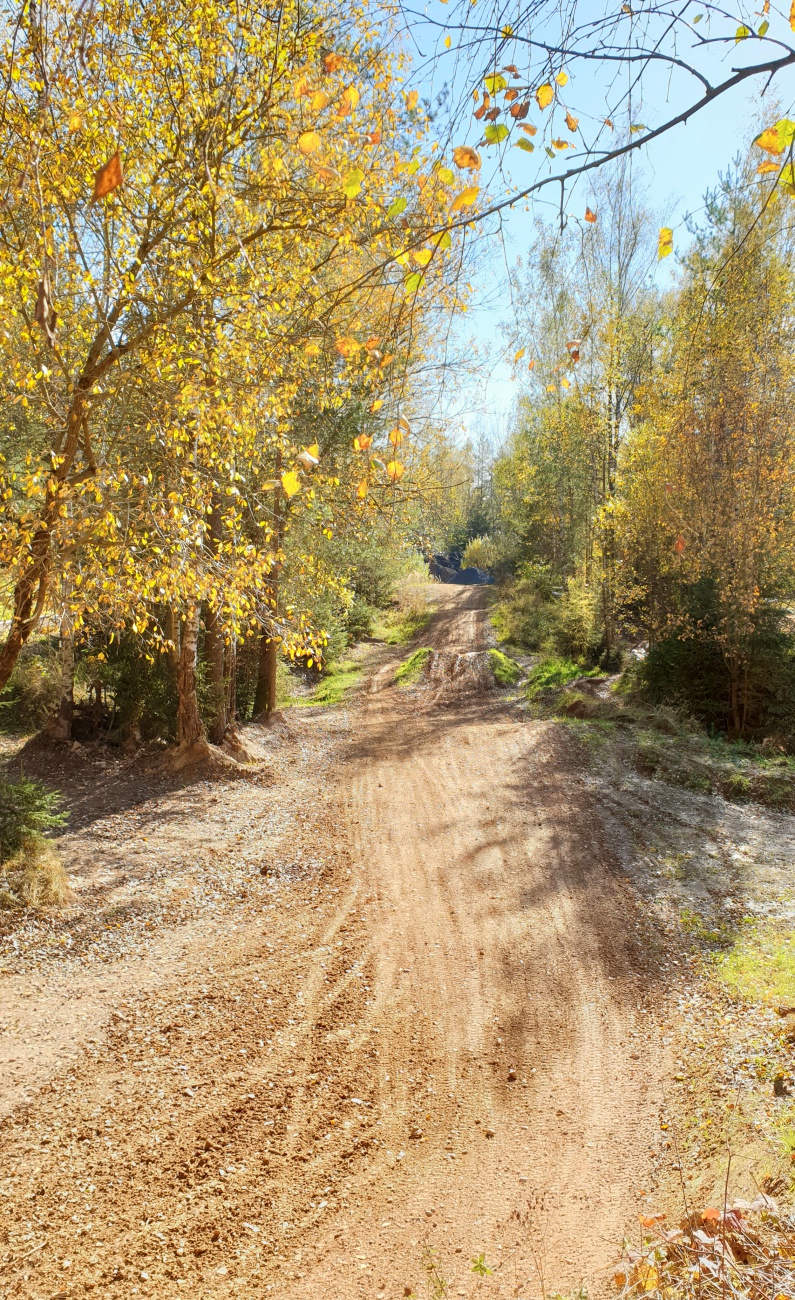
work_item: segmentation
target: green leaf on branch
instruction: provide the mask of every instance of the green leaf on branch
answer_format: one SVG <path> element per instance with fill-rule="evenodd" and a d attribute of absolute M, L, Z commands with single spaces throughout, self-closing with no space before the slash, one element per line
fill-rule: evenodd
<path fill-rule="evenodd" d="M 405 292 L 407 296 L 416 293 L 420 286 L 424 278 L 422 272 L 415 272 L 407 277 L 405 284 Z"/>
<path fill-rule="evenodd" d="M 407 206 L 407 200 L 405 196 L 399 196 L 392 204 L 388 210 L 387 215 L 388 219 L 393 219 L 401 215 L 405 210 Z"/>
<path fill-rule="evenodd" d="M 345 175 L 343 185 L 343 189 L 346 196 L 352 200 L 360 193 L 364 179 L 364 172 L 359 168 L 355 168 Z"/>
<path fill-rule="evenodd" d="M 495 95 L 507 87 L 507 80 L 500 74 L 496 73 L 485 78 L 484 84 L 486 89 L 490 95 Z"/>
<path fill-rule="evenodd" d="M 508 127 L 504 124 L 493 123 L 485 128 L 484 137 L 489 144 L 498 144 L 509 135 Z"/>
<path fill-rule="evenodd" d="M 535 146 L 531 141 L 524 139 L 520 139 L 515 142 L 515 146 L 529 153 L 533 153 Z"/>

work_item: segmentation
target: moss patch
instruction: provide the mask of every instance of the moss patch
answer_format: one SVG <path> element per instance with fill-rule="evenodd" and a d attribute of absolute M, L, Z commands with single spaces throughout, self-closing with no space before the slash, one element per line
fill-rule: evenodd
<path fill-rule="evenodd" d="M 395 675 L 395 682 L 404 687 L 414 684 L 419 680 L 424 672 L 431 653 L 430 648 L 422 647 L 412 653 L 397 669 Z"/>
<path fill-rule="evenodd" d="M 507 687 L 515 685 L 519 680 L 522 674 L 522 669 L 518 663 L 500 650 L 489 649 L 489 658 L 493 674 L 497 685 L 501 687 Z"/>

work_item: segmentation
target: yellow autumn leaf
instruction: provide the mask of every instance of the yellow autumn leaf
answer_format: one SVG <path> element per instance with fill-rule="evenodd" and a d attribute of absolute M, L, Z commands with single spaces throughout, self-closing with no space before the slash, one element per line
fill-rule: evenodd
<path fill-rule="evenodd" d="M 757 173 L 761 175 L 778 172 L 780 164 L 772 160 L 768 160 L 761 163 L 756 169 Z"/>
<path fill-rule="evenodd" d="M 554 91 L 551 83 L 543 83 L 537 90 L 535 96 L 539 107 L 543 110 L 547 108 L 552 102 L 554 98 Z"/>
<path fill-rule="evenodd" d="M 316 131 L 308 131 L 301 134 L 298 139 L 298 145 L 299 149 L 303 154 L 308 155 L 315 153 L 321 146 L 321 137 Z"/>
<path fill-rule="evenodd" d="M 451 207 L 451 211 L 459 211 L 464 208 L 472 206 L 476 202 L 479 191 L 479 186 L 471 186 L 466 188 L 457 195 L 452 202 Z"/>
<path fill-rule="evenodd" d="M 673 250 L 673 232 L 671 228 L 664 227 L 660 229 L 658 239 L 658 260 L 668 256 Z"/>
<path fill-rule="evenodd" d="M 300 491 L 300 480 L 298 474 L 294 471 L 288 471 L 281 476 L 281 483 L 284 491 L 288 498 L 290 498 Z"/>
<path fill-rule="evenodd" d="M 319 112 L 327 106 L 330 101 L 329 95 L 321 90 L 317 90 L 313 95 L 311 101 L 311 107 L 314 112 Z"/>
<path fill-rule="evenodd" d="M 319 458 L 319 443 L 312 443 L 306 450 L 309 455 L 316 459 Z"/>
<path fill-rule="evenodd" d="M 562 71 L 557 74 L 555 79 L 558 85 L 562 87 L 568 83 L 569 79 L 568 74 L 564 71 Z"/>
<path fill-rule="evenodd" d="M 578 118 L 574 117 L 568 110 L 565 116 L 566 126 L 570 131 L 575 132 L 578 127 Z"/>
<path fill-rule="evenodd" d="M 556 390 L 556 386 L 554 383 L 547 385 L 546 390 L 549 393 L 554 393 Z"/>
<path fill-rule="evenodd" d="M 394 459 L 386 464 L 386 471 L 389 477 L 395 482 L 401 478 L 404 472 L 405 467 Z"/>
<path fill-rule="evenodd" d="M 420 267 L 426 267 L 430 262 L 433 255 L 433 250 L 429 249 L 418 249 L 412 251 L 412 258 Z"/>
<path fill-rule="evenodd" d="M 368 488 L 368 481 L 364 479 L 358 484 L 357 491 L 357 496 L 359 499 L 363 499 L 367 496 Z"/>
<path fill-rule="evenodd" d="M 418 102 L 419 96 L 419 91 L 415 89 L 406 93 L 405 97 L 406 105 L 409 110 L 413 110 L 416 106 Z"/>
<path fill-rule="evenodd" d="M 789 20 L 791 29 L 795 32 L 795 0 L 792 0 L 790 11 Z"/>
<path fill-rule="evenodd" d="M 561 380 L 561 386 L 565 389 L 570 389 L 570 382 L 565 376 Z"/>
<path fill-rule="evenodd" d="M 383 407 L 384 403 L 383 399 L 377 399 L 373 401 L 370 407 L 371 414 L 376 412 Z"/>
<path fill-rule="evenodd" d="M 356 108 L 360 99 L 360 94 L 356 87 L 351 85 L 345 88 L 341 97 L 340 106 L 339 111 L 340 115 L 346 115 Z"/>
<path fill-rule="evenodd" d="M 453 159 L 457 166 L 462 169 L 473 170 L 478 170 L 481 164 L 481 160 L 479 155 L 475 149 L 467 145 L 459 145 L 453 151 Z"/>
<path fill-rule="evenodd" d="M 73 111 L 69 117 L 68 122 L 68 128 L 70 132 L 75 132 L 80 130 L 83 125 L 83 118 L 81 113 L 77 111 Z"/>
<path fill-rule="evenodd" d="M 523 346 L 515 353 L 514 358 L 514 363 L 518 362 L 525 354 L 526 350 Z"/>
<path fill-rule="evenodd" d="M 394 427 L 388 435 L 388 439 L 395 447 L 400 446 L 404 439 L 404 433 L 402 429 L 398 427 Z"/>
<path fill-rule="evenodd" d="M 341 338 L 336 341 L 335 346 L 340 355 L 347 359 L 357 353 L 360 349 L 361 345 L 355 338 L 349 336 Z"/>
<path fill-rule="evenodd" d="M 320 353 L 320 346 L 316 343 L 306 343 L 304 350 L 305 354 L 309 357 L 317 357 Z"/>
<path fill-rule="evenodd" d="M 397 426 L 400 428 L 408 435 L 411 433 L 411 429 L 410 425 L 408 421 L 405 417 L 399 417 L 397 421 Z"/>
<path fill-rule="evenodd" d="M 445 48 L 449 50 L 451 46 L 451 38 L 449 35 L 445 37 L 444 44 Z"/>

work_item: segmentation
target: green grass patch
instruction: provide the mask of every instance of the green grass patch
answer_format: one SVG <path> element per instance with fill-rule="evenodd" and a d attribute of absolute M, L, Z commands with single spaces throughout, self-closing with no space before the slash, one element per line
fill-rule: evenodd
<path fill-rule="evenodd" d="M 434 613 L 433 609 L 426 606 L 411 606 L 404 609 L 395 609 L 378 614 L 373 627 L 373 637 L 390 645 L 400 645 L 409 643 L 426 627 Z"/>
<path fill-rule="evenodd" d="M 768 921 L 747 925 L 735 942 L 732 950 L 719 960 L 717 969 L 720 980 L 744 1001 L 778 1005 L 795 1006 L 795 931 L 779 922 Z"/>
<path fill-rule="evenodd" d="M 318 682 L 300 694 L 296 691 L 294 678 L 286 667 L 279 666 L 282 671 L 277 671 L 277 703 L 279 708 L 291 707 L 333 706 L 342 704 L 348 694 L 358 682 L 362 671 L 361 665 L 353 660 L 331 662 L 325 669 Z"/>
<path fill-rule="evenodd" d="M 430 648 L 422 647 L 413 652 L 397 669 L 395 675 L 395 682 L 399 685 L 405 687 L 416 683 L 421 677 L 424 672 L 431 653 Z"/>
<path fill-rule="evenodd" d="M 311 704 L 316 705 L 337 705 L 342 703 L 347 695 L 358 682 L 361 674 L 361 665 L 352 661 L 341 661 L 329 665 L 317 686 L 312 693 Z"/>
<path fill-rule="evenodd" d="M 548 693 L 563 689 L 572 681 L 579 677 L 600 675 L 600 670 L 595 668 L 587 669 L 580 662 L 562 657 L 550 657 L 543 660 L 532 669 L 529 675 L 527 689 L 528 698 L 532 700 Z"/>
<path fill-rule="evenodd" d="M 493 674 L 497 685 L 501 687 L 509 687 L 515 685 L 522 675 L 521 666 L 514 660 L 498 649 L 489 649 L 489 658 Z"/>

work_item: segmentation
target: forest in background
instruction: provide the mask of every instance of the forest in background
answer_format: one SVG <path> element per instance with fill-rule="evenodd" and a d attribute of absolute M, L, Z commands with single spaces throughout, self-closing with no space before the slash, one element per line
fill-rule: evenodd
<path fill-rule="evenodd" d="M 451 325 L 466 312 L 495 201 L 484 174 L 512 142 L 527 156 L 542 144 L 551 163 L 583 134 L 561 52 L 550 46 L 539 85 L 510 63 L 486 74 L 469 100 L 412 89 L 400 7 L 375 17 L 369 6 L 271 11 L 149 5 L 145 14 L 62 3 L 44 13 L 26 8 L 8 28 L 3 57 L 0 265 L 4 418 L 0 432 L 2 619 L 0 718 L 8 731 L 44 731 L 50 742 L 178 743 L 180 760 L 200 761 L 212 743 L 242 753 L 236 727 L 312 690 L 317 701 L 338 701 L 354 679 L 345 650 L 362 637 L 411 638 L 428 614 L 412 604 L 413 581 L 434 553 L 452 554 L 496 578 L 494 624 L 504 649 L 539 656 L 528 691 L 621 670 L 622 695 L 672 710 L 706 732 L 787 755 L 795 743 L 795 657 L 793 653 L 792 212 L 794 123 L 767 110 L 733 168 L 710 194 L 667 290 L 654 270 L 673 251 L 673 233 L 646 204 L 636 152 L 645 130 L 626 113 L 612 149 L 599 155 L 583 217 L 563 209 L 554 221 L 530 220 L 528 253 L 513 271 L 506 339 L 524 385 L 506 445 L 464 442 L 439 399 L 446 386 L 461 387 L 474 364 Z M 572 31 L 569 67 L 591 56 Z"/>

